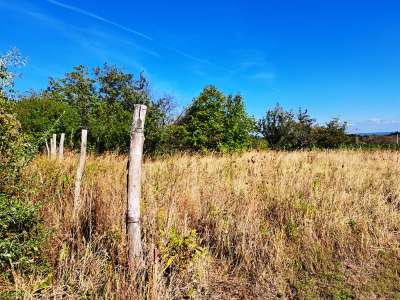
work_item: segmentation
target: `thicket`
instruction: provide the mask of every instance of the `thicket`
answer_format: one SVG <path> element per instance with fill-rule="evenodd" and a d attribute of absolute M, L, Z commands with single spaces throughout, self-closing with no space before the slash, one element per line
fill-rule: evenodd
<path fill-rule="evenodd" d="M 46 237 L 46 231 L 43 229 L 41 220 L 38 213 L 38 206 L 28 200 L 20 198 L 22 187 L 20 183 L 20 177 L 23 168 L 29 160 L 32 154 L 33 145 L 29 143 L 26 137 L 21 131 L 21 126 L 14 113 L 12 104 L 9 99 L 9 95 L 12 93 L 13 81 L 16 75 L 9 70 L 20 63 L 20 55 L 14 50 L 1 57 L 0 58 L 0 176 L 0 282 L 9 277 L 17 270 L 23 273 L 28 272 L 37 271 L 42 267 L 46 266 L 41 254 L 40 248 Z"/>
<path fill-rule="evenodd" d="M 338 118 L 334 118 L 323 125 L 317 124 L 307 111 L 300 109 L 296 114 L 291 111 L 285 111 L 278 103 L 274 108 L 267 111 L 266 116 L 259 121 L 259 131 L 272 148 L 290 150 L 309 148 L 337 148 L 350 142 L 346 133 L 347 123 L 341 122 Z"/>
<path fill-rule="evenodd" d="M 82 128 L 89 129 L 89 148 L 99 153 L 110 151 L 126 152 L 128 150 L 132 115 L 134 104 L 146 104 L 148 108 L 145 130 L 145 153 L 150 154 L 160 154 L 178 151 L 219 151 L 223 152 L 266 147 L 289 150 L 307 148 L 336 148 L 349 142 L 346 133 L 346 124 L 334 119 L 324 125 L 318 125 L 308 112 L 300 109 L 297 114 L 285 110 L 279 105 L 267 111 L 265 117 L 257 121 L 246 112 L 244 101 L 241 95 L 225 95 L 213 85 L 206 86 L 198 96 L 176 117 L 175 106 L 171 97 L 152 98 L 149 83 L 142 73 L 137 79 L 131 74 L 108 64 L 90 69 L 81 65 L 76 67 L 62 78 L 58 79 L 50 78 L 48 86 L 44 91 L 37 92 L 21 97 L 15 101 L 15 110 L 24 132 L 36 140 L 51 128 L 57 133 L 64 132 L 66 136 L 66 146 L 72 148 L 79 148 L 79 133 Z"/>

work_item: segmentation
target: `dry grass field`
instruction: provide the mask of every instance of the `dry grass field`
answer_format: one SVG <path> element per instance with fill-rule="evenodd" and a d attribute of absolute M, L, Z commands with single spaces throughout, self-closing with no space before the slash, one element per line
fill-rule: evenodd
<path fill-rule="evenodd" d="M 24 291 L 24 298 L 30 298 L 40 294 L 42 298 L 105 299 L 180 299 L 184 298 L 205 299 L 400 299 L 400 152 L 390 151 L 342 151 L 266 152 L 252 152 L 228 155 L 179 155 L 144 161 L 143 169 L 142 202 L 142 228 L 146 259 L 144 272 L 128 272 L 126 266 L 125 212 L 126 198 L 126 157 L 113 154 L 88 157 L 82 188 L 82 208 L 78 224 L 72 223 L 73 185 L 78 156 L 68 153 L 63 163 L 51 162 L 45 157 L 38 157 L 23 176 L 29 191 L 25 196 L 42 203 L 41 212 L 46 224 L 51 230 L 48 245 L 44 248 L 53 272 L 46 279 L 38 275 L 23 279 L 16 271 L 14 277 L 15 284 L 7 288 Z"/>

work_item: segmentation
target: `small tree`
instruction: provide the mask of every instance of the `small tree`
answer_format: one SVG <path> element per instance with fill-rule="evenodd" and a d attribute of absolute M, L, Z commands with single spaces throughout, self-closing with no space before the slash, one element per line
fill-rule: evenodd
<path fill-rule="evenodd" d="M 193 150 L 199 150 L 203 151 L 212 150 L 217 150 L 220 144 L 222 144 L 224 139 L 225 121 L 225 96 L 213 86 L 206 86 L 199 96 L 195 98 L 183 117 L 180 121 L 180 124 L 184 125 L 186 131 L 188 135 L 187 140 L 187 147 Z"/>
<path fill-rule="evenodd" d="M 219 148 L 221 150 L 237 150 L 246 149 L 250 146 L 251 142 L 251 135 L 256 129 L 255 121 L 249 117 L 245 110 L 244 102 L 242 96 L 238 95 L 232 97 L 231 95 L 226 98 L 225 127 L 223 139 L 222 143 L 220 143 Z"/>
<path fill-rule="evenodd" d="M 316 126 L 313 130 L 313 138 L 317 147 L 324 148 L 336 148 L 343 144 L 348 143 L 349 139 L 348 135 L 346 134 L 347 124 L 346 122 L 341 122 L 338 118 L 334 118 L 323 126 Z"/>
<path fill-rule="evenodd" d="M 267 111 L 266 116 L 259 121 L 259 130 L 260 132 L 268 142 L 271 147 L 277 148 L 290 149 L 294 147 L 296 143 L 295 132 L 296 134 L 296 123 L 294 114 L 291 112 L 286 112 L 278 103 L 274 108 Z"/>
<path fill-rule="evenodd" d="M 249 147 L 251 140 L 251 133 L 255 130 L 254 122 L 247 114 L 245 110 L 243 100 L 240 95 L 226 97 L 225 95 L 213 86 L 206 86 L 199 96 L 195 98 L 181 119 L 177 122 L 180 128 L 175 127 L 175 132 L 181 134 L 186 133 L 185 137 L 182 138 L 185 142 L 186 149 L 206 151 L 212 150 L 223 151 L 237 150 Z"/>

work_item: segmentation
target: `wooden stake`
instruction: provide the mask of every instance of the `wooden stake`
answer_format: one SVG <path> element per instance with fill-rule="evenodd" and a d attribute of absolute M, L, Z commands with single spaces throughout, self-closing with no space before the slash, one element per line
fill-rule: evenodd
<path fill-rule="evenodd" d="M 56 145 L 57 135 L 55 134 L 53 134 L 53 136 L 51 140 L 50 145 L 51 149 L 50 147 L 51 158 L 54 159 L 56 158 Z"/>
<path fill-rule="evenodd" d="M 47 157 L 50 158 L 50 153 L 49 146 L 46 138 L 45 143 L 46 147 Z"/>
<path fill-rule="evenodd" d="M 65 133 L 61 133 L 60 141 L 59 146 L 59 161 L 62 161 L 64 156 L 64 145 Z"/>
<path fill-rule="evenodd" d="M 144 135 L 144 125 L 147 108 L 145 105 L 135 104 L 132 123 L 130 144 L 128 166 L 127 194 L 127 217 L 126 222 L 128 239 L 129 261 L 131 263 L 136 259 L 142 261 L 143 257 L 141 241 L 140 220 L 140 207 L 141 185 L 141 166 L 143 153 Z"/>
<path fill-rule="evenodd" d="M 80 193 L 81 181 L 83 174 L 85 164 L 86 156 L 87 135 L 87 131 L 86 129 L 82 129 L 81 138 L 81 143 L 80 158 L 76 174 L 75 180 L 74 201 L 74 210 L 75 214 L 79 209 L 80 201 Z"/>

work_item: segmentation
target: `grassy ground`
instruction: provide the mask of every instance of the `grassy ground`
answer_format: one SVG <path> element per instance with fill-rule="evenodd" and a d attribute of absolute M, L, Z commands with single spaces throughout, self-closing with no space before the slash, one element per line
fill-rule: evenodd
<path fill-rule="evenodd" d="M 83 181 L 81 214 L 77 224 L 72 221 L 73 180 L 78 159 L 77 155 L 67 154 L 64 163 L 52 162 L 43 157 L 36 159 L 25 175 L 24 180 L 29 188 L 26 197 L 43 203 L 42 214 L 46 224 L 52 229 L 49 242 L 44 248 L 50 264 L 51 274 L 22 277 L 16 271 L 11 282 L 4 289 L 24 291 L 26 299 L 40 294 L 43 298 L 56 297 L 115 299 L 131 299 L 140 298 L 163 299 L 187 297 L 221 299 L 400 299 L 400 152 L 380 151 L 371 152 L 353 151 L 307 151 L 303 152 L 252 152 L 239 155 L 207 156 L 180 155 L 145 161 L 143 175 L 142 226 L 146 257 L 146 266 L 143 272 L 128 272 L 126 266 L 125 212 L 126 200 L 126 158 L 118 155 L 89 156 Z"/>

